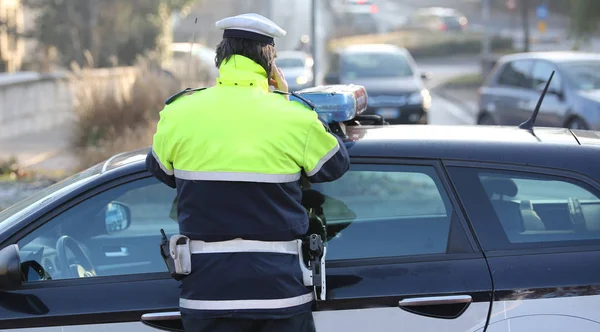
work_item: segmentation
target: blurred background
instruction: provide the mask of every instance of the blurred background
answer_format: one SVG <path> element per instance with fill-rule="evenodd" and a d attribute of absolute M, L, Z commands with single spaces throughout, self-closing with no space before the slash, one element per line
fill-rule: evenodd
<path fill-rule="evenodd" d="M 557 71 L 547 108 L 555 111 L 539 118 L 548 126 L 596 129 L 600 119 L 600 59 L 595 58 L 600 45 L 597 27 L 600 16 L 600 0 L 218 0 L 0 0 L 0 210 L 35 191 L 120 152 L 149 146 L 164 99 L 182 88 L 213 85 L 218 72 L 214 64 L 214 49 L 222 36 L 213 23 L 224 17 L 249 12 L 265 15 L 288 31 L 288 35 L 276 43 L 278 67 L 282 67 L 292 89 L 297 90 L 320 84 L 352 83 L 365 85 L 369 96 L 369 112 L 384 115 L 390 123 L 458 125 L 516 125 L 531 113 L 536 97 L 553 69 Z"/>

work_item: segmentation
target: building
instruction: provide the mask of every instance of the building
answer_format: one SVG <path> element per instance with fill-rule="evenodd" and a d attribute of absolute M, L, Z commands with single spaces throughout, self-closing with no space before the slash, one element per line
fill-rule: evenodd
<path fill-rule="evenodd" d="M 24 25 L 23 8 L 21 0 L 0 0 L 0 72 L 15 72 L 20 70 L 23 61 L 25 50 L 25 44 L 23 36 L 25 29 Z"/>

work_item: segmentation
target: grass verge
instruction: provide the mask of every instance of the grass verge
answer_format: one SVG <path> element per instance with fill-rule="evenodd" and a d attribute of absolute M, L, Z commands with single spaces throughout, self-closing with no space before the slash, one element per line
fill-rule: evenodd
<path fill-rule="evenodd" d="M 484 78 L 479 72 L 474 74 L 468 74 L 464 75 L 456 76 L 443 83 L 440 88 L 478 88 L 484 82 Z"/>

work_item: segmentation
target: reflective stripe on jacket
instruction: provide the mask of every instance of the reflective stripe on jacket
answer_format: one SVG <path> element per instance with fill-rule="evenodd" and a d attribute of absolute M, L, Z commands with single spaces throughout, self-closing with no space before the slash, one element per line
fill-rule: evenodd
<path fill-rule="evenodd" d="M 304 237 L 308 229 L 308 219 L 306 211 L 301 204 L 300 176 L 303 171 L 314 183 L 332 181 L 342 176 L 349 168 L 349 158 L 346 148 L 339 138 L 330 133 L 328 127 L 319 120 L 317 114 L 302 104 L 288 101 L 284 96 L 269 92 L 265 69 L 247 58 L 235 54 L 228 62 L 222 64 L 216 86 L 177 99 L 162 110 L 153 142 L 152 151 L 147 158 L 147 168 L 159 179 L 168 185 L 177 189 L 179 199 L 177 205 L 180 233 L 194 240 L 223 241 L 238 238 L 266 241 L 285 241 Z M 180 304 L 181 310 L 199 317 L 218 317 L 282 318 L 309 310 L 312 304 L 311 289 L 304 286 L 297 257 L 289 254 L 260 253 L 194 254 L 192 260 L 192 273 L 183 279 Z"/>

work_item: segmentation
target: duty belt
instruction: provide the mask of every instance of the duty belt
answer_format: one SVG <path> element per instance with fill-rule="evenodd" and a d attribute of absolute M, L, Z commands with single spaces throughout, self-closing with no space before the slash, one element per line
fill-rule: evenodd
<path fill-rule="evenodd" d="M 312 234 L 305 240 L 281 241 L 263 241 L 236 239 L 218 242 L 207 242 L 196 240 L 192 240 L 182 235 L 173 235 L 169 240 L 161 228 L 162 239 L 161 246 L 161 254 L 173 279 L 180 280 L 191 272 L 191 254 L 251 252 L 265 252 L 297 255 L 302 272 L 304 285 L 308 287 L 313 287 L 316 299 L 325 300 L 326 292 L 326 275 L 325 262 L 326 248 L 320 235 Z M 308 265 L 304 261 L 304 245 L 309 256 Z"/>

